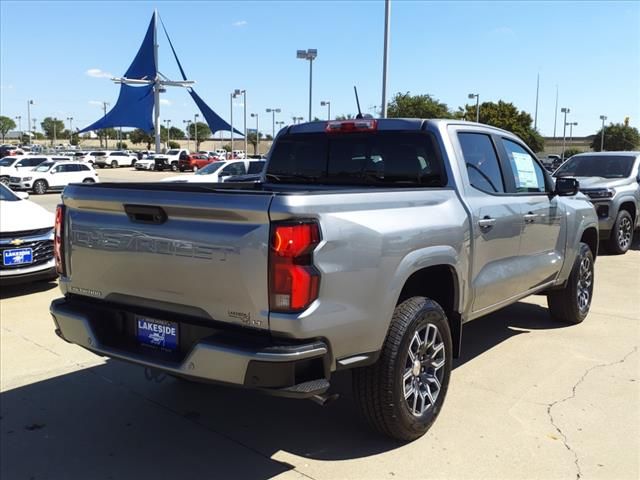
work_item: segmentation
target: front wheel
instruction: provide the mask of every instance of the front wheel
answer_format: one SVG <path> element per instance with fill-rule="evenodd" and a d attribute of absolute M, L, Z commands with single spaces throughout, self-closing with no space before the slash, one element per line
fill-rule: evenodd
<path fill-rule="evenodd" d="M 92 183 L 96 183 L 95 182 L 94 180 L 90 178 L 87 178 L 83 180 L 82 183 L 88 184 Z"/>
<path fill-rule="evenodd" d="M 38 194 L 42 194 L 46 193 L 47 189 L 47 185 L 46 181 L 42 180 L 37 180 L 33 185 L 33 189 L 34 193 Z"/>
<path fill-rule="evenodd" d="M 371 366 L 355 369 L 353 373 L 353 386 L 355 399 L 368 423 L 378 431 L 397 440 L 411 441 L 425 434 L 440 413 L 448 387 L 452 365 L 452 343 L 449 325 L 446 314 L 438 303 L 425 297 L 412 297 L 396 307 L 379 359 Z"/>
<path fill-rule="evenodd" d="M 199 169 L 197 165 L 194 165 L 193 167 L 193 171 L 194 173 L 198 171 L 198 169 Z"/>
<path fill-rule="evenodd" d="M 171 171 L 176 172 L 178 171 L 178 163 L 176 162 L 172 162 L 170 168 L 171 166 Z"/>
<path fill-rule="evenodd" d="M 550 292 L 547 296 L 548 306 L 551 316 L 555 319 L 564 323 L 577 324 L 581 323 L 588 314 L 593 295 L 594 281 L 594 258 L 590 248 L 586 243 L 580 243 L 578 255 L 575 261 L 568 280 L 564 288 Z"/>
<path fill-rule="evenodd" d="M 112 169 L 118 168 L 118 162 L 115 160 L 113 160 L 110 165 Z"/>
<path fill-rule="evenodd" d="M 630 213 L 625 210 L 620 210 L 618 214 L 609 238 L 608 245 L 610 251 L 615 254 L 623 254 L 627 252 L 631 246 L 633 234 L 633 219 Z"/>
<path fill-rule="evenodd" d="M 0 183 L 5 185 L 8 186 L 10 182 L 10 178 L 8 177 L 0 177 Z"/>

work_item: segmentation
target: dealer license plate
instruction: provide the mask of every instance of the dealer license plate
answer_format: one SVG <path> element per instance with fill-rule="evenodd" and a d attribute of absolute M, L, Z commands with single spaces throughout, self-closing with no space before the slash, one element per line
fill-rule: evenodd
<path fill-rule="evenodd" d="M 33 252 L 31 248 L 21 248 L 17 249 L 11 249 L 3 251 L 3 264 L 6 266 L 14 265 L 29 264 L 33 262 Z"/>
<path fill-rule="evenodd" d="M 136 316 L 136 331 L 137 339 L 141 344 L 169 351 L 176 351 L 178 344 L 178 324 L 174 322 L 152 319 L 140 316 Z"/>

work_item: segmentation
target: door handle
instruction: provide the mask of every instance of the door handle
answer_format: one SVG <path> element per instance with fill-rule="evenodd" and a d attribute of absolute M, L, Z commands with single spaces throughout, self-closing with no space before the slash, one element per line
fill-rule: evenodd
<path fill-rule="evenodd" d="M 524 220 L 525 224 L 530 224 L 535 222 L 535 220 L 538 216 L 538 215 L 531 212 L 528 212 L 528 213 L 524 215 Z"/>
<path fill-rule="evenodd" d="M 488 216 L 485 216 L 485 217 L 479 220 L 478 223 L 481 229 L 485 230 L 489 230 L 490 229 L 495 225 L 496 221 L 497 220 Z"/>

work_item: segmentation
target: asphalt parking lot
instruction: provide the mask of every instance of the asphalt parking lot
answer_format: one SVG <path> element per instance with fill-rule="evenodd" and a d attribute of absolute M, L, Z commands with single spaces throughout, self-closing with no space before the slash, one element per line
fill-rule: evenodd
<path fill-rule="evenodd" d="M 579 326 L 558 325 L 549 318 L 544 297 L 534 297 L 464 326 L 463 357 L 456 362 L 443 412 L 426 436 L 405 446 L 377 436 L 359 420 L 349 389 L 349 373 L 336 377 L 333 388 L 342 398 L 324 408 L 311 402 L 276 398 L 236 389 L 194 384 L 171 378 L 147 378 L 143 368 L 101 358 L 56 337 L 48 310 L 49 302 L 60 295 L 56 283 L 40 283 L 0 290 L 0 477 L 8 479 L 150 479 L 181 478 L 386 479 L 411 478 L 486 479 L 640 479 L 640 269 L 640 239 L 637 235 L 631 251 L 623 256 L 600 255 L 596 264 L 596 286 L 590 316 Z M 142 172 L 100 169 L 101 181 L 150 181 L 176 173 Z M 59 193 L 30 197 L 51 210 L 59 200 Z"/>

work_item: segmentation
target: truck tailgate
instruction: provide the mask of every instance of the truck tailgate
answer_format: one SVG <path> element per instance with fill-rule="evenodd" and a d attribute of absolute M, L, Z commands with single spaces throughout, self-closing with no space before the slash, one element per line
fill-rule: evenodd
<path fill-rule="evenodd" d="M 231 191 L 227 192 L 169 189 L 158 184 L 151 184 L 142 188 L 123 186 L 70 186 L 64 191 L 63 201 L 66 207 L 65 257 L 67 272 L 61 280 L 62 289 L 68 293 L 98 298 L 121 304 L 154 308 L 169 313 L 197 316 L 205 320 L 221 321 L 264 329 L 268 329 L 268 272 L 269 210 L 272 194 L 267 192 Z M 159 212 L 160 218 L 149 217 L 148 212 Z"/>

